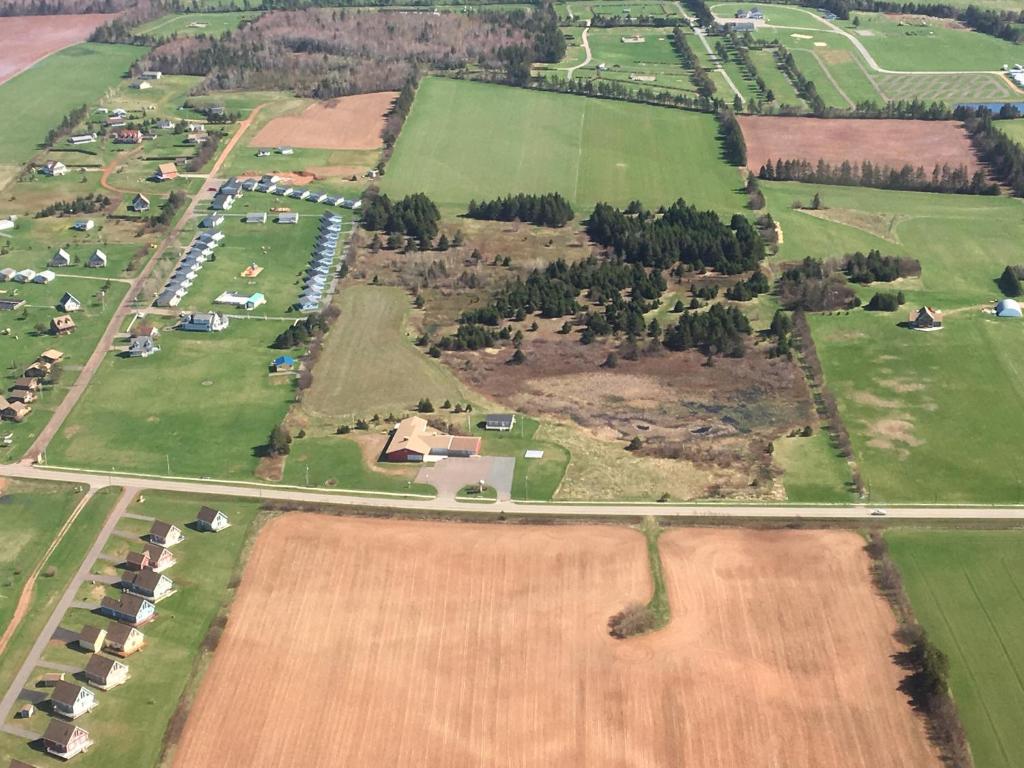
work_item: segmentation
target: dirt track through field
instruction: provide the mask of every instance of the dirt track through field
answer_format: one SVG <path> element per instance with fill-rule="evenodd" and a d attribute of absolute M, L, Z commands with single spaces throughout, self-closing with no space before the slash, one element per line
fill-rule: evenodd
<path fill-rule="evenodd" d="M 249 768 L 363 766 L 684 766 L 718 768 L 871 768 L 938 765 L 925 740 L 922 726 L 896 688 L 899 674 L 891 662 L 893 618 L 869 585 L 861 539 L 850 533 L 678 530 L 664 534 L 662 547 L 675 617 L 668 630 L 629 641 L 612 641 L 604 626 L 609 615 L 630 600 L 645 597 L 650 589 L 643 538 L 633 530 L 608 526 L 515 527 L 350 519 L 294 514 L 271 521 L 255 543 L 225 634 L 201 686 L 174 759 L 176 768 L 239 765 Z"/>
<path fill-rule="evenodd" d="M 929 177 L 935 165 L 947 164 L 954 169 L 965 165 L 972 173 L 980 167 L 965 130 L 959 122 L 945 121 L 826 119 L 800 117 L 738 116 L 748 150 L 748 168 L 756 173 L 767 160 L 805 159 L 815 165 L 820 158 L 832 164 L 848 161 L 858 165 L 865 160 L 878 165 L 901 168 L 905 165 L 922 166 Z"/>
<path fill-rule="evenodd" d="M 54 52 L 70 45 L 86 40 L 95 28 L 116 17 L 108 14 L 81 14 L 73 15 L 0 17 L 0 84 Z"/>
<path fill-rule="evenodd" d="M 398 94 L 394 92 L 380 92 L 343 97 L 310 105 L 298 115 L 287 115 L 274 118 L 251 139 L 249 147 L 272 147 L 283 145 L 299 148 L 342 150 L 371 150 L 382 146 L 381 134 L 385 124 L 385 115 Z"/>

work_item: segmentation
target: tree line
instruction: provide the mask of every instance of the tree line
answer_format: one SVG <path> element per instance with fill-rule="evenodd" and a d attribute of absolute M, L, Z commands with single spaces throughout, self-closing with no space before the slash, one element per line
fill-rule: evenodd
<path fill-rule="evenodd" d="M 414 76 L 407 79 L 386 117 L 385 126 L 382 132 L 382 139 L 384 147 L 378 167 L 378 171 L 383 171 L 393 152 L 394 146 L 414 101 L 419 82 Z"/>
<path fill-rule="evenodd" d="M 91 193 L 86 195 L 77 197 L 72 200 L 57 201 L 46 206 L 34 214 L 34 218 L 92 213 L 103 210 L 110 206 L 111 200 L 106 196 L 99 193 Z"/>
<path fill-rule="evenodd" d="M 777 160 L 773 162 L 769 159 L 759 170 L 758 175 L 761 180 L 790 181 L 835 185 L 872 187 L 884 189 L 962 194 L 995 195 L 999 193 L 998 185 L 989 181 L 983 171 L 970 172 L 966 166 L 951 168 L 945 164 L 935 166 L 929 175 L 922 166 L 914 167 L 910 163 L 898 168 L 864 161 L 858 165 L 849 161 L 833 164 L 820 159 L 816 165 L 805 159 Z"/>
<path fill-rule="evenodd" d="M 891 282 L 899 278 L 919 276 L 921 272 L 921 266 L 919 261 L 910 257 L 884 256 L 876 249 L 871 249 L 867 255 L 859 251 L 849 255 L 844 259 L 843 270 L 851 282 L 865 284 L 875 282 Z"/>
<path fill-rule="evenodd" d="M 972 144 L 980 159 L 988 165 L 995 177 L 1011 188 L 1016 195 L 1024 197 L 1024 149 L 995 126 L 992 113 L 986 109 L 980 109 L 976 111 L 957 110 L 970 136 Z"/>
<path fill-rule="evenodd" d="M 423 193 L 414 193 L 394 202 L 385 194 L 369 198 L 363 208 L 362 225 L 365 229 L 372 231 L 381 231 L 391 234 L 400 234 L 418 240 L 422 247 L 428 247 L 437 235 L 439 229 L 440 213 L 435 203 Z"/>
<path fill-rule="evenodd" d="M 807 78 L 798 67 L 792 54 L 780 43 L 775 53 L 775 57 L 779 64 L 780 69 L 786 74 L 793 83 L 798 93 L 807 103 L 814 114 L 823 114 L 826 110 L 826 105 L 818 93 L 814 82 Z"/>
<path fill-rule="evenodd" d="M 51 147 L 63 138 L 71 135 L 74 131 L 76 126 L 86 119 L 89 113 L 88 105 L 83 104 L 70 112 L 64 116 L 59 124 L 48 132 L 44 142 L 46 145 Z"/>
<path fill-rule="evenodd" d="M 723 107 L 716 112 L 719 128 L 719 132 L 724 154 L 727 161 L 734 165 L 742 167 L 747 165 L 747 148 L 741 127 L 732 110 L 727 107 Z"/>
<path fill-rule="evenodd" d="M 724 274 L 737 274 L 754 269 L 764 256 L 764 244 L 757 232 L 744 216 L 735 214 L 726 226 L 714 211 L 702 211 L 680 199 L 657 212 L 648 211 L 639 202 L 633 202 L 623 211 L 603 202 L 596 205 L 586 224 L 587 233 L 594 242 L 607 248 L 626 261 L 662 269 L 681 263 L 698 270 L 707 267 Z"/>
<path fill-rule="evenodd" d="M 218 149 L 223 136 L 222 131 L 212 131 L 207 134 L 207 141 L 199 145 L 195 155 L 188 159 L 186 163 L 186 171 L 191 172 L 196 172 L 201 170 L 215 155 Z"/>
<path fill-rule="evenodd" d="M 716 87 L 709 74 L 702 66 L 689 44 L 687 37 L 680 27 L 676 26 L 673 31 L 673 45 L 685 68 L 689 69 L 691 80 L 699 95 L 704 98 L 710 100 L 714 98 Z"/>
<path fill-rule="evenodd" d="M 468 218 L 508 222 L 517 220 L 547 227 L 562 227 L 574 218 L 574 212 L 568 201 L 556 192 L 536 195 L 522 193 L 479 203 L 474 200 L 469 203 L 467 214 Z"/>
<path fill-rule="evenodd" d="M 662 106 L 667 106 L 685 110 L 709 113 L 717 107 L 718 100 L 700 95 L 695 97 L 679 92 L 672 92 L 663 89 L 657 90 L 646 87 L 635 88 L 619 80 L 578 78 L 568 79 L 563 76 L 551 75 L 546 77 L 538 77 L 530 81 L 530 87 L 539 90 L 588 96 L 588 97 Z"/>

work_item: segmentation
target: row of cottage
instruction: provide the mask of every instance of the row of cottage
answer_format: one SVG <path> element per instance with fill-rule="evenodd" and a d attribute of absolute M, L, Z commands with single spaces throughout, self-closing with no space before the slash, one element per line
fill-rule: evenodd
<path fill-rule="evenodd" d="M 30 268 L 18 270 L 9 267 L 0 269 L 0 282 L 48 284 L 54 281 L 57 275 L 52 270 L 48 269 L 37 272 Z M 72 265 L 73 257 L 61 247 L 49 261 L 48 266 L 58 268 L 68 267 Z M 91 268 L 103 268 L 107 266 L 107 256 L 101 249 L 95 249 L 92 255 L 87 259 L 85 266 Z"/>
<path fill-rule="evenodd" d="M 0 418 L 9 421 L 20 422 L 24 420 L 32 410 L 30 403 L 36 400 L 41 389 L 41 382 L 50 375 L 54 366 L 63 360 L 63 353 L 55 349 L 49 349 L 40 354 L 36 360 L 24 370 L 22 376 L 16 379 L 7 396 L 0 396 Z"/>
<path fill-rule="evenodd" d="M 200 233 L 194 239 L 182 257 L 169 281 L 155 302 L 157 307 L 172 307 L 177 306 L 193 284 L 195 279 L 205 263 L 224 239 L 224 233 L 218 230 Z"/>
<path fill-rule="evenodd" d="M 318 238 L 305 274 L 303 291 L 299 298 L 298 307 L 302 312 L 312 312 L 318 310 L 330 278 L 330 273 L 341 233 L 342 218 L 334 213 L 325 213 L 320 220 Z"/>
<path fill-rule="evenodd" d="M 326 193 L 294 186 L 287 183 L 282 177 L 275 175 L 265 175 L 260 178 L 248 178 L 240 180 L 234 177 L 230 178 L 221 185 L 214 199 L 213 206 L 214 210 L 228 210 L 233 206 L 234 200 L 246 191 L 262 192 L 297 200 L 302 200 L 354 210 L 361 208 L 361 200 L 332 195 Z"/>
<path fill-rule="evenodd" d="M 79 632 L 76 642 L 80 650 L 91 654 L 81 676 L 93 688 L 108 692 L 130 679 L 130 667 L 122 660 L 143 649 L 146 637 L 139 628 L 157 618 L 156 604 L 175 593 L 174 583 L 164 572 L 177 563 L 171 548 L 184 540 L 184 534 L 176 525 L 157 520 L 153 523 L 142 551 L 129 553 L 120 582 L 122 593 L 118 598 L 104 597 L 98 611 L 111 619 L 105 628 L 87 625 Z M 92 689 L 64 679 L 63 672 L 44 676 L 42 683 L 53 687 L 49 701 L 52 714 L 58 716 L 50 720 L 42 737 L 43 747 L 47 753 L 66 760 L 85 752 L 94 744 L 89 732 L 73 721 L 93 710 L 100 703 Z M 228 527 L 231 523 L 223 512 L 203 505 L 194 524 L 198 530 L 216 532 Z M 33 709 L 30 704 L 22 709 L 21 716 L 31 716 Z"/>

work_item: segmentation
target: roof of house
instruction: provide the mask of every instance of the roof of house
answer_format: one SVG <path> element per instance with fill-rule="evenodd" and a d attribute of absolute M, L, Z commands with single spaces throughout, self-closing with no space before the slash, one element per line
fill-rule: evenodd
<path fill-rule="evenodd" d="M 114 645 L 123 646 L 134 632 L 140 632 L 135 627 L 117 622 L 110 622 L 107 628 L 107 640 Z"/>
<path fill-rule="evenodd" d="M 86 674 L 90 676 L 105 678 L 118 663 L 113 659 L 96 654 L 93 654 L 87 663 L 85 669 Z"/>
<path fill-rule="evenodd" d="M 211 523 L 213 522 L 219 513 L 219 511 L 208 506 L 202 505 L 197 515 L 197 519 L 202 522 Z"/>
<path fill-rule="evenodd" d="M 165 538 L 170 534 L 172 530 L 181 530 L 169 523 L 159 520 L 155 520 L 152 525 L 149 532 L 150 534 L 161 538 Z M 196 317 L 201 313 L 193 313 L 192 318 Z"/>
<path fill-rule="evenodd" d="M 78 299 L 68 292 L 65 292 L 61 298 L 58 303 L 62 307 L 69 302 L 80 303 Z"/>
<path fill-rule="evenodd" d="M 63 359 L 64 355 L 61 351 L 54 349 L 49 349 L 40 354 L 39 359 L 41 361 L 48 362 L 50 361 L 57 362 Z"/>
<path fill-rule="evenodd" d="M 73 706 L 78 697 L 82 687 L 76 684 L 65 681 L 58 681 L 54 687 L 51 694 L 51 699 L 57 703 L 69 707 Z"/>
<path fill-rule="evenodd" d="M 85 625 L 79 633 L 80 640 L 86 643 L 93 644 L 100 640 L 104 632 L 102 629 L 89 625 Z"/>
<path fill-rule="evenodd" d="M 158 172 L 162 175 L 177 174 L 177 166 L 173 163 L 162 163 L 158 165 Z"/>
<path fill-rule="evenodd" d="M 60 330 L 75 328 L 75 321 L 68 315 L 54 317 L 51 321 L 52 326 Z"/>
<path fill-rule="evenodd" d="M 155 561 L 170 554 L 170 550 L 155 543 L 146 543 L 143 548 L 143 553 L 149 556 L 150 560 Z"/>
<path fill-rule="evenodd" d="M 454 436 L 431 430 L 426 420 L 415 415 L 402 420 L 397 424 L 386 452 L 390 454 L 404 449 L 427 456 L 432 450 L 458 450 L 479 451 L 480 438 L 467 436 Z"/>
<path fill-rule="evenodd" d="M 511 413 L 502 413 L 498 414 L 488 414 L 486 417 L 486 423 L 490 425 L 491 424 L 511 426 L 515 419 L 515 415 Z"/>
<path fill-rule="evenodd" d="M 137 567 L 142 567 L 149 564 L 149 556 L 144 552 L 131 552 L 126 555 L 125 560 L 126 563 Z"/>
<path fill-rule="evenodd" d="M 153 592 L 156 588 L 165 577 L 148 568 L 135 572 L 125 572 L 122 576 L 122 583 L 129 584 L 149 592 Z"/>
<path fill-rule="evenodd" d="M 104 597 L 101 602 L 101 606 L 129 615 L 137 615 L 142 608 L 144 603 L 149 602 L 144 599 L 135 595 L 124 594 L 117 598 Z"/>
<path fill-rule="evenodd" d="M 44 741 L 64 746 L 68 745 L 75 734 L 80 728 L 72 723 L 56 719 L 51 719 L 48 724 L 43 736 Z"/>

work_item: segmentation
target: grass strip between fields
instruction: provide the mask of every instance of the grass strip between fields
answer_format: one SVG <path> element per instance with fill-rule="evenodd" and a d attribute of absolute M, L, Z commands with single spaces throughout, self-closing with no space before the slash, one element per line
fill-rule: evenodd
<path fill-rule="evenodd" d="M 648 558 L 653 588 L 652 596 L 646 606 L 654 618 L 654 624 L 652 631 L 665 627 L 671 619 L 671 610 L 662 565 L 658 541 L 663 530 L 653 517 L 646 517 L 640 528 L 645 537 L 647 544 Z"/>

